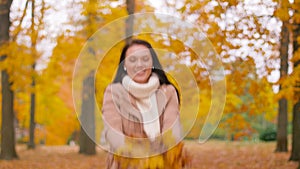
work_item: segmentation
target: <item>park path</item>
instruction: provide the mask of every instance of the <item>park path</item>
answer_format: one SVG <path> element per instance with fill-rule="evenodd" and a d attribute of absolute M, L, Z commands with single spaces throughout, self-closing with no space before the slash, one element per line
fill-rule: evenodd
<path fill-rule="evenodd" d="M 195 141 L 185 141 L 185 146 L 188 151 L 193 157 L 192 163 L 194 169 L 270 169 L 296 169 L 298 164 L 297 162 L 288 162 L 289 153 L 274 153 L 275 146 L 275 142 L 265 143 L 241 142 L 209 141 L 204 144 L 199 144 Z M 0 169 L 100 169 L 104 168 L 106 153 L 101 149 L 97 147 L 97 155 L 93 156 L 89 156 L 78 154 L 78 146 L 39 146 L 34 150 L 27 150 L 25 145 L 21 145 L 17 147 L 17 151 L 20 158 L 19 160 L 7 161 L 0 161 Z"/>

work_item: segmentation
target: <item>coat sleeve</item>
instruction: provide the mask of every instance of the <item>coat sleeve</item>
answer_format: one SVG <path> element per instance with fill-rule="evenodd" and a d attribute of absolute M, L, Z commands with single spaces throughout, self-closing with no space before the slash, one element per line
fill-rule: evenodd
<path fill-rule="evenodd" d="M 109 144 L 112 151 L 114 151 L 121 147 L 124 143 L 124 135 L 122 132 L 122 121 L 121 116 L 119 112 L 119 106 L 117 102 L 118 98 L 117 94 L 113 94 L 113 89 L 112 85 L 109 85 L 106 89 L 104 93 L 102 111 L 102 115 L 104 123 L 105 138 L 108 143 Z"/>
<path fill-rule="evenodd" d="M 177 143 L 181 138 L 182 137 L 180 120 L 179 107 L 177 93 L 174 86 L 173 85 L 169 85 L 166 87 L 166 91 L 168 100 L 165 108 L 162 127 L 162 132 L 164 132 L 170 130 L 172 131 L 172 134 L 175 138 Z"/>

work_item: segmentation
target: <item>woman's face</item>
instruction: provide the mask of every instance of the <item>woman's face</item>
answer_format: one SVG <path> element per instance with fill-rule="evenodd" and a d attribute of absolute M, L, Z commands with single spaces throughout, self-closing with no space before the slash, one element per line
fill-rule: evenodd
<path fill-rule="evenodd" d="M 136 82 L 139 83 L 147 83 L 150 76 L 151 75 L 153 62 L 150 51 L 148 48 L 143 45 L 135 44 L 127 49 L 126 54 L 124 66 L 126 68 L 128 76 Z"/>

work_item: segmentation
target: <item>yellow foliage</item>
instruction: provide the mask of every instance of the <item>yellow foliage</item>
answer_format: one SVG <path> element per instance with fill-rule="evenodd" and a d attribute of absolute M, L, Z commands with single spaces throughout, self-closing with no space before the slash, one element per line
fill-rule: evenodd
<path fill-rule="evenodd" d="M 0 63 L 0 70 L 6 70 L 10 75 L 10 80 L 13 84 L 12 89 L 17 92 L 15 108 L 17 118 L 23 127 L 28 128 L 29 116 L 29 92 L 36 92 L 37 96 L 36 117 L 36 123 L 45 126 L 46 144 L 65 144 L 67 139 L 74 130 L 78 130 L 79 125 L 73 105 L 72 98 L 71 83 L 75 61 L 87 39 L 102 26 L 114 20 L 127 15 L 125 3 L 113 7 L 109 1 L 104 2 L 93 0 L 80 3 L 83 9 L 81 13 L 84 18 L 83 22 L 70 20 L 70 24 L 81 25 L 80 28 L 68 29 L 67 34 L 59 36 L 55 39 L 57 43 L 46 69 L 42 72 L 37 73 L 32 70 L 31 66 L 41 54 L 24 43 L 17 41 L 2 45 L 0 49 L 0 55 L 7 54 L 7 59 Z M 265 118 L 271 121 L 275 118 L 276 110 L 274 95 L 270 84 L 264 79 L 258 79 L 256 65 L 253 58 L 240 59 L 236 56 L 231 55 L 232 50 L 241 48 L 240 44 L 235 45 L 228 40 L 237 37 L 245 38 L 243 31 L 238 29 L 238 22 L 228 26 L 233 26 L 233 30 L 225 30 L 229 27 L 221 28 L 220 24 L 228 9 L 232 11 L 236 8 L 230 8 L 244 2 L 235 0 L 219 1 L 212 8 L 208 8 L 211 1 L 205 0 L 200 2 L 187 0 L 179 11 L 182 18 L 188 18 L 192 15 L 195 19 L 195 23 L 200 25 L 205 34 L 209 37 L 218 54 L 222 57 L 226 73 L 227 89 L 225 115 L 231 115 L 228 121 L 231 130 L 242 130 L 249 128 L 249 124 L 240 113 L 246 113 L 251 116 L 265 113 Z M 98 68 L 96 75 L 96 96 L 98 107 L 101 107 L 104 89 L 112 80 L 118 64 L 120 52 L 124 42 L 118 43 L 108 51 L 101 51 L 99 43 L 104 46 L 113 40 L 117 35 L 124 34 L 124 22 L 112 29 L 107 31 L 112 38 L 98 40 L 90 45 L 92 51 L 81 51 L 86 55 L 92 55 L 96 57 L 83 63 L 87 68 L 92 62 L 97 62 L 98 56 L 107 52 Z M 201 90 L 200 94 L 193 93 L 186 86 L 179 91 L 189 95 L 188 99 L 194 104 L 199 96 L 200 104 L 195 127 L 188 136 L 197 137 L 199 128 L 209 111 L 211 104 L 211 80 L 206 69 L 192 64 L 191 69 Z M 177 55 L 187 52 L 185 56 L 174 61 L 178 62 L 185 57 L 190 57 L 191 61 L 195 61 L 198 57 L 195 52 L 188 48 L 177 39 L 160 35 L 143 35 L 135 36 L 147 40 L 156 48 L 171 51 Z M 293 92 L 293 85 L 299 78 L 299 68 L 295 68 L 293 73 L 287 78 L 282 80 L 284 88 L 276 97 L 292 98 Z M 289 0 L 284 0 L 279 8 L 275 11 L 275 15 L 284 21 L 290 19 L 288 12 L 290 5 Z M 255 15 L 245 15 L 246 21 L 250 21 L 253 16 L 255 28 L 249 27 L 249 31 L 257 32 L 267 36 L 273 32 L 262 29 Z M 194 114 L 187 112 L 193 110 L 192 105 L 184 113 L 182 123 L 185 130 L 190 124 Z M 155 10 L 144 1 L 136 2 L 136 13 Z M 148 159 L 147 164 L 151 167 L 161 167 L 161 157 Z M 39 43 L 36 34 L 25 31 L 26 37 Z M 32 77 L 36 77 L 37 83 L 36 90 L 30 87 Z M 21 27 L 16 27 L 10 32 L 14 35 L 21 31 Z M 300 59 L 299 51 L 294 53 L 293 62 Z M 207 54 L 210 49 L 199 47 L 199 51 Z M 293 19 L 298 22 L 300 17 L 296 12 Z M 172 144 L 174 140 L 165 139 L 166 144 Z M 262 52 L 263 48 L 259 47 L 253 51 Z M 298 9 L 300 5 L 292 5 L 292 9 Z M 255 48 L 255 40 L 248 46 Z M 82 80 L 88 72 L 80 74 Z M 152 31 L 152 27 L 148 25 L 147 30 Z M 265 68 L 268 73 L 274 69 Z M 153 160 L 159 162 L 150 166 Z M 96 126 L 98 131 L 103 126 Z M 177 30 L 176 34 L 185 30 Z M 273 43 L 265 41 L 269 46 Z M 175 161 L 170 156 L 169 161 Z M 212 58 L 211 63 L 216 62 Z M 73 34 L 77 36 L 67 36 Z M 164 44 L 168 41 L 169 45 Z"/>
<path fill-rule="evenodd" d="M 288 21 L 290 19 L 289 12 L 289 8 L 286 6 L 284 6 L 280 8 L 277 8 L 274 14 L 276 16 L 279 18 L 280 18 L 280 20 L 284 21 Z"/>
<path fill-rule="evenodd" d="M 293 17 L 292 18 L 295 23 L 300 24 L 300 14 L 298 13 L 294 13 Z M 298 4 L 298 6 L 299 6 L 299 5 Z"/>
<path fill-rule="evenodd" d="M 293 53 L 293 56 L 291 60 L 293 63 L 297 63 L 295 62 L 300 60 L 300 49 L 296 51 Z M 300 38 L 300 37 L 299 36 L 299 38 Z"/>

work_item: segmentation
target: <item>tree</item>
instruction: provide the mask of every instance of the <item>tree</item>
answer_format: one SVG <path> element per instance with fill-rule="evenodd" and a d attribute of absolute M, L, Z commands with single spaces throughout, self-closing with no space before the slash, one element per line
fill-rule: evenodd
<path fill-rule="evenodd" d="M 106 3 L 104 2 L 100 4 L 95 0 L 90 0 L 85 3 L 84 8 L 87 20 L 83 21 L 86 25 L 83 30 L 78 34 L 83 35 L 82 40 L 86 40 L 88 37 L 89 46 L 86 52 L 81 52 L 87 55 L 92 55 L 88 58 L 95 58 L 97 52 L 101 51 L 101 46 L 105 46 L 105 42 L 114 39 L 115 34 L 119 33 L 114 32 L 124 28 L 116 28 L 116 31 L 110 30 L 112 35 L 111 39 L 101 39 L 101 45 L 98 44 L 99 40 L 93 39 L 98 36 L 89 37 L 98 30 L 100 26 L 110 22 L 117 16 L 121 17 L 125 15 L 125 3 L 120 6 L 124 8 L 116 7 L 112 8 L 109 3 L 105 6 Z M 82 95 L 81 111 L 80 120 L 81 124 L 80 133 L 80 149 L 79 153 L 90 154 L 95 154 L 95 143 L 92 142 L 95 141 L 95 119 L 94 100 L 95 102 L 94 94 L 95 90 L 93 77 L 95 70 L 90 70 L 89 68 L 88 72 L 84 73 L 81 75 L 83 80 Z M 135 4 L 134 0 L 127 0 L 126 2 L 127 12 L 129 16 L 125 23 L 126 27 L 122 36 L 126 35 L 126 42 L 129 42 L 133 33 L 133 15 L 135 8 Z M 114 15 L 102 13 L 102 9 L 109 9 Z M 88 63 L 90 61 L 86 60 L 84 61 Z M 91 66 L 81 63 L 85 66 Z M 95 60 L 91 60 L 91 62 L 95 62 Z M 104 85 L 103 82 L 99 85 Z"/>
<path fill-rule="evenodd" d="M 95 104 L 94 91 L 95 93 L 94 84 L 94 70 L 91 70 L 84 79 L 83 81 L 82 94 L 82 100 L 80 120 L 81 124 L 80 130 L 79 141 L 80 148 L 79 153 L 81 153 L 91 155 L 96 153 L 95 146 L 95 120 L 94 122 L 95 116 Z M 97 21 L 96 23 L 97 15 L 97 10 L 98 4 L 96 0 L 89 0 L 87 3 L 87 23 L 89 24 L 86 29 L 87 39 L 90 36 L 96 31 L 97 27 Z M 90 47 L 88 53 L 94 55 L 95 55 L 95 51 L 91 48 Z"/>
<path fill-rule="evenodd" d="M 289 21 L 288 6 L 289 2 L 286 0 L 282 0 L 281 5 L 281 9 L 285 9 L 281 15 L 280 19 L 282 20 L 282 25 L 280 39 L 280 50 L 279 48 L 280 56 L 280 78 L 286 78 L 288 71 L 288 58 L 289 38 L 289 32 L 288 27 Z M 288 124 L 287 117 L 287 100 L 284 96 L 278 101 L 279 107 L 278 106 L 277 127 L 277 146 L 275 151 L 278 152 L 287 152 L 288 150 L 287 129 L 287 122 Z M 279 90 L 282 90 L 282 84 L 280 84 Z"/>
<path fill-rule="evenodd" d="M 291 155 L 290 160 L 297 161 L 300 159 L 300 43 L 299 39 L 300 35 L 300 15 L 299 17 L 300 11 L 299 7 L 300 5 L 300 0 L 295 0 L 294 5 L 295 9 L 293 17 L 293 56 L 292 60 L 294 65 L 293 70 L 294 68 L 293 73 L 291 76 L 294 82 L 294 90 L 293 111 L 293 118 L 292 127 L 293 125 L 292 134 L 293 134 L 292 139 L 292 151 Z"/>
<path fill-rule="evenodd" d="M 18 158 L 15 148 L 15 141 L 14 120 L 14 115 L 13 106 L 14 94 L 11 88 L 12 83 L 10 82 L 10 78 L 8 73 L 6 70 L 2 70 L 1 78 L 2 90 L 2 115 L 1 138 L 1 151 L 0 158 L 10 160 L 16 158 Z M 11 3 L 12 5 L 12 0 L 1 0 L 0 3 L 0 23 L 1 21 L 0 30 L 0 46 L 2 47 L 8 43 L 9 39 L 10 18 L 9 18 Z M 7 55 L 2 55 L 0 61 L 2 61 L 6 59 Z"/>
<path fill-rule="evenodd" d="M 95 93 L 94 84 L 94 71 L 93 71 L 89 73 L 89 75 L 84 79 L 83 83 L 82 98 L 82 107 L 80 119 L 81 123 L 79 141 L 80 145 L 80 149 L 79 153 L 88 154 L 88 155 L 92 155 L 96 153 L 95 146 L 95 141 L 94 143 L 95 137 L 95 104 L 94 91 Z"/>
<path fill-rule="evenodd" d="M 30 120 L 29 137 L 28 148 L 30 149 L 34 149 L 35 147 L 34 137 L 35 123 L 35 94 L 33 90 L 30 95 Z M 35 35 L 37 34 L 34 27 L 35 27 L 34 16 L 35 18 L 35 0 L 31 0 L 31 31 L 33 35 L 31 35 L 31 52 L 34 58 L 35 53 L 36 43 L 36 39 Z M 31 86 L 34 90 L 36 81 L 33 75 L 32 77 L 32 81 Z M 34 71 L 35 67 L 35 63 L 33 63 L 32 68 Z"/>
<path fill-rule="evenodd" d="M 267 84 L 263 87 L 257 84 L 268 82 L 264 80 L 275 68 L 273 63 L 277 60 L 276 52 L 264 52 L 267 51 L 275 51 L 277 48 L 277 32 L 270 29 L 271 21 L 275 19 L 272 14 L 276 3 L 272 3 L 263 1 L 250 2 L 233 0 L 227 1 L 213 1 L 203 0 L 199 3 L 187 0 L 180 4 L 171 2 L 172 5 L 178 8 L 178 13 L 180 13 L 184 20 L 191 19 L 201 27 L 203 32 L 211 42 L 222 61 L 224 67 L 227 80 L 226 102 L 222 124 L 227 124 L 232 131 L 237 131 L 235 135 L 244 135 L 253 133 L 250 123 L 254 118 L 263 114 L 270 117 L 270 113 L 275 119 L 274 102 L 271 96 L 275 96 L 270 88 L 271 84 Z M 201 80 L 200 84 L 202 86 L 201 90 L 205 89 L 209 89 L 209 83 L 203 83 L 205 79 L 210 79 L 203 76 L 205 69 L 195 73 L 196 78 Z M 248 115 L 253 117 L 247 119 Z M 258 8 L 262 10 L 253 10 Z M 248 91 L 254 89 L 253 92 Z M 269 118 L 270 121 L 274 119 Z"/>
<path fill-rule="evenodd" d="M 76 115 L 72 98 L 72 79 L 76 60 L 82 51 L 82 47 L 90 36 L 103 25 L 107 24 L 114 20 L 114 19 L 126 16 L 125 2 L 116 6 L 110 6 L 110 1 L 104 1 L 100 3 L 94 0 L 84 2 L 80 1 L 68 5 L 72 12 L 67 13 L 69 20 L 70 21 L 63 24 L 61 34 L 54 40 L 58 43 L 53 50 L 52 54 L 49 59 L 46 70 L 45 68 L 41 75 L 37 77 L 36 92 L 37 97 L 36 110 L 36 122 L 42 124 L 45 128 L 46 131 L 43 137 L 48 145 L 59 144 L 65 144 L 66 142 L 74 131 L 79 133 L 80 127 L 77 117 L 80 117 L 81 107 L 82 106 L 81 101 L 77 108 L 78 114 Z M 120 24 L 119 26 L 108 32 L 111 38 L 102 39 L 96 43 L 94 48 L 97 53 L 100 46 L 108 44 L 116 37 L 124 36 L 124 28 L 124 24 Z M 74 85 L 82 86 L 82 81 L 86 78 L 89 71 L 88 71 L 80 75 L 80 81 Z M 115 53 L 121 51 L 118 47 L 113 55 L 106 57 L 115 61 L 114 64 L 117 65 L 117 58 L 115 57 Z M 113 73 L 111 69 L 112 63 L 109 63 L 105 73 L 109 72 Z M 73 12 L 80 13 L 82 17 L 74 17 Z M 62 124 L 66 126 L 62 128 L 58 128 L 56 127 Z M 82 67 L 90 67 L 90 63 L 89 63 Z M 36 130 L 36 138 L 39 138 L 39 134 Z M 80 97 L 81 99 L 81 89 L 78 88 Z M 94 63 L 98 61 L 98 59 L 90 61 Z M 98 132 L 96 130 L 96 139 L 101 137 L 97 137 Z M 76 137 L 74 141 L 78 142 L 78 137 Z M 105 85 L 102 80 L 100 85 Z M 95 115 L 98 116 L 101 118 L 99 113 Z M 30 119 L 27 115 L 25 119 Z M 69 28 L 66 30 L 63 28 Z M 83 7 L 81 11 L 81 6 Z"/>
<path fill-rule="evenodd" d="M 133 33 L 134 19 L 134 14 L 133 16 L 135 9 L 135 0 L 126 0 L 126 7 L 128 15 L 129 15 L 127 19 L 126 18 L 125 34 L 126 39 L 126 43 L 129 43 L 131 41 L 131 37 Z"/>

